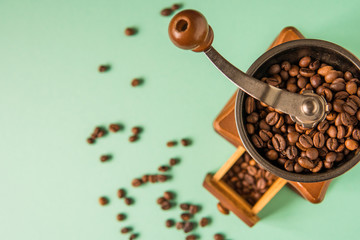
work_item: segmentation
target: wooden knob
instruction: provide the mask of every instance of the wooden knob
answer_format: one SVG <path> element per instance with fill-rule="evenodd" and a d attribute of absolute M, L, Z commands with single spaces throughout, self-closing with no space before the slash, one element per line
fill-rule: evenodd
<path fill-rule="evenodd" d="M 212 29 L 208 24 L 206 19 L 200 12 L 193 10 L 183 10 L 174 16 L 170 22 L 168 30 L 169 36 L 171 40 L 177 47 L 188 50 L 191 50 L 195 52 L 201 52 L 206 50 L 211 47 L 213 41 L 214 35 Z"/>

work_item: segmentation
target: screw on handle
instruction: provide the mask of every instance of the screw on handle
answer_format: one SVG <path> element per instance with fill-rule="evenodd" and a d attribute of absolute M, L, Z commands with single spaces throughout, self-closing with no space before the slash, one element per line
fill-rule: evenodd
<path fill-rule="evenodd" d="M 170 22 L 168 30 L 169 36 L 172 42 L 178 47 L 187 50 L 191 50 L 195 52 L 200 52 L 205 51 L 210 48 L 213 41 L 214 35 L 212 29 L 208 24 L 206 19 L 200 12 L 193 10 L 183 10 L 174 16 Z"/>

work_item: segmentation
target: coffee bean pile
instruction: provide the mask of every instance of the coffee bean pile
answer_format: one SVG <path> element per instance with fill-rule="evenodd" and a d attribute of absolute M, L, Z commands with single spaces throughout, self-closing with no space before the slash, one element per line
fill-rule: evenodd
<path fill-rule="evenodd" d="M 287 61 L 272 65 L 268 70 L 268 75 L 261 80 L 273 86 L 286 89 L 288 91 L 301 94 L 304 90 L 312 90 L 325 98 L 329 106 L 330 111 L 325 120 L 312 129 L 305 128 L 293 122 L 289 116 L 248 96 L 245 101 L 246 123 L 246 129 L 254 146 L 270 161 L 290 172 L 303 173 L 309 173 L 323 172 L 328 169 L 335 168 L 345 162 L 359 146 L 360 134 L 359 122 L 360 118 L 360 96 L 359 79 L 354 77 L 352 73 L 348 71 L 344 72 L 336 70 L 331 66 L 306 56 L 300 59 L 298 63 L 291 64 Z"/>
<path fill-rule="evenodd" d="M 174 4 L 169 8 L 165 8 L 160 11 L 160 14 L 163 16 L 168 16 L 172 15 L 173 12 L 181 8 L 183 6 L 180 4 Z"/>
<path fill-rule="evenodd" d="M 163 196 L 158 198 L 156 202 L 159 206 L 160 205 L 162 210 L 169 210 L 173 205 L 174 207 L 175 203 L 171 201 L 174 200 L 174 194 L 172 192 L 166 191 L 168 192 L 164 192 Z"/>
<path fill-rule="evenodd" d="M 273 183 L 277 177 L 268 172 L 262 168 L 251 158 L 249 154 L 245 152 L 225 175 L 223 180 L 251 205 L 254 205 L 259 199 L 268 189 Z M 218 207 L 219 211 L 224 211 L 219 209 L 219 205 Z"/>
<path fill-rule="evenodd" d="M 101 127 L 96 127 L 93 132 L 89 138 L 87 138 L 87 142 L 90 144 L 91 144 L 95 143 L 95 139 L 103 137 L 107 133 L 105 129 Z"/>

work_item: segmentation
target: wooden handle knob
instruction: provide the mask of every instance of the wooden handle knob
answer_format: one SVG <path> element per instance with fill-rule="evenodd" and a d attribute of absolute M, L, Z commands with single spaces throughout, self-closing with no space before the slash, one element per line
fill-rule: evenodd
<path fill-rule="evenodd" d="M 213 41 L 214 35 L 212 29 L 208 24 L 206 19 L 200 12 L 193 10 L 183 10 L 174 16 L 170 22 L 168 30 L 169 36 L 171 40 L 177 47 L 188 50 L 191 50 L 195 52 L 201 52 L 206 50 L 211 47 Z"/>

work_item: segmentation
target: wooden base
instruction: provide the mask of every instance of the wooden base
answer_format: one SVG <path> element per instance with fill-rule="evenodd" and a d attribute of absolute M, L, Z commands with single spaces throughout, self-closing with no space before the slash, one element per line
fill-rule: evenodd
<path fill-rule="evenodd" d="M 236 92 L 230 99 L 215 120 L 213 124 L 214 128 L 218 133 L 235 146 L 237 147 L 242 145 L 241 141 L 238 135 L 238 132 L 236 127 L 234 111 L 235 106 Z M 323 182 L 315 183 L 310 183 L 288 182 L 293 190 L 294 190 L 307 200 L 313 203 L 319 203 L 324 199 L 326 191 L 331 181 L 331 180 Z M 305 38 L 296 28 L 292 27 L 287 27 L 282 30 L 278 36 L 273 42 L 269 48 L 271 48 L 275 46 L 285 42 Z"/>

